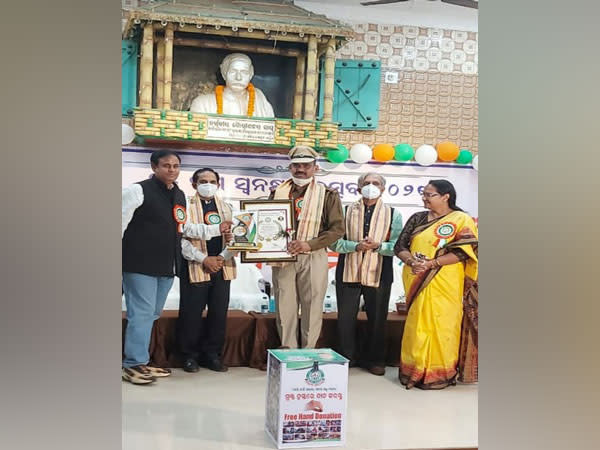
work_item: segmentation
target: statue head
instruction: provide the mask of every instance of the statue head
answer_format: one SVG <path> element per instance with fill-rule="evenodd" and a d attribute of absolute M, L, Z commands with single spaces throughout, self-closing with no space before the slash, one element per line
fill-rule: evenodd
<path fill-rule="evenodd" d="M 226 83 L 227 87 L 233 91 L 238 92 L 244 91 L 247 87 L 254 74 L 253 66 L 251 60 L 247 55 L 240 53 L 233 53 L 226 56 L 223 60 L 220 66 L 221 73 Z"/>

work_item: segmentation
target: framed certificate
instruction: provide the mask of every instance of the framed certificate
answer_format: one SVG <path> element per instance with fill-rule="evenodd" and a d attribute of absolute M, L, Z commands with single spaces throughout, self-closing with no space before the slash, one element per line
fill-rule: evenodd
<path fill-rule="evenodd" d="M 256 251 L 241 251 L 241 263 L 296 261 L 296 256 L 290 255 L 287 251 L 287 244 L 294 239 L 295 230 L 293 216 L 293 204 L 291 200 L 240 200 L 241 209 L 252 214 L 256 227 L 254 241 L 260 248 Z"/>

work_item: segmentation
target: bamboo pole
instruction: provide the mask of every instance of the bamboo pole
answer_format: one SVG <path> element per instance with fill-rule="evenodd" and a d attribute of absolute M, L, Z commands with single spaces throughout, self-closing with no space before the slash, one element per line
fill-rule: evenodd
<path fill-rule="evenodd" d="M 151 24 L 146 24 L 144 27 L 141 52 L 140 73 L 139 107 L 144 108 L 152 108 L 152 95 L 153 59 L 153 28 Z"/>
<path fill-rule="evenodd" d="M 164 90 L 163 109 L 170 109 L 172 97 L 171 93 L 172 89 L 173 54 L 173 38 L 174 36 L 173 23 L 169 23 L 166 28 L 164 41 L 165 45 L 164 72 Z"/>
<path fill-rule="evenodd" d="M 270 34 L 265 34 L 262 28 L 254 28 L 254 32 L 249 32 L 246 30 L 242 30 L 234 31 L 230 28 L 221 28 L 217 30 L 209 26 L 203 26 L 199 29 L 194 25 L 190 25 L 183 28 L 178 28 L 177 32 L 196 33 L 232 37 L 237 37 L 269 41 L 296 42 L 301 42 L 306 43 L 308 40 L 307 34 L 301 37 L 297 34 L 293 34 L 289 33 L 285 35 L 279 34 L 273 30 Z M 318 42 L 327 42 L 327 38 L 321 38 Z M 156 28 L 160 27 L 159 23 Z"/>
<path fill-rule="evenodd" d="M 163 108 L 164 90 L 164 74 L 165 52 L 165 42 L 164 38 L 154 36 L 157 41 L 156 64 L 156 97 L 155 99 L 157 108 L 161 109 Z"/>
<path fill-rule="evenodd" d="M 201 39 L 174 38 L 174 45 L 183 46 L 206 48 L 224 49 L 236 51 L 243 51 L 257 53 L 271 54 L 289 57 L 297 57 L 302 54 L 301 50 L 295 49 L 286 49 L 264 45 L 216 41 Z"/>
<path fill-rule="evenodd" d="M 296 77 L 295 92 L 293 108 L 293 119 L 302 119 L 302 112 L 304 92 L 305 79 L 306 61 L 306 54 L 302 54 L 297 57 L 296 70 Z"/>
<path fill-rule="evenodd" d="M 332 121 L 333 115 L 333 106 L 334 84 L 335 58 L 335 39 L 331 38 L 328 43 L 325 58 L 325 68 L 324 66 L 325 74 L 324 90 L 323 119 L 325 121 Z"/>
<path fill-rule="evenodd" d="M 306 68 L 306 88 L 304 98 L 305 101 L 304 106 L 304 119 L 309 120 L 315 120 L 315 103 L 317 87 L 317 66 L 318 62 L 317 57 L 317 41 L 315 35 L 310 35 L 308 42 L 308 46 Z"/>

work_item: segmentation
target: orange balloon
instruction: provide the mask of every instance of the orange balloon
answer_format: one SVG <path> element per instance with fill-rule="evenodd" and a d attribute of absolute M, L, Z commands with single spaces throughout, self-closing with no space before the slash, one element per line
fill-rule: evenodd
<path fill-rule="evenodd" d="M 377 144 L 373 149 L 373 158 L 377 161 L 383 162 L 388 161 L 393 159 L 395 154 L 395 150 L 393 146 L 389 144 Z"/>
<path fill-rule="evenodd" d="M 456 160 L 459 155 L 460 151 L 459 147 L 455 144 L 449 141 L 445 141 L 440 143 L 435 147 L 438 153 L 439 160 L 448 162 Z"/>

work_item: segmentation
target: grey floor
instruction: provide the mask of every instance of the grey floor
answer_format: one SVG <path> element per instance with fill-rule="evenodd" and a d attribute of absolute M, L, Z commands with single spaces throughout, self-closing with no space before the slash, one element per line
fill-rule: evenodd
<path fill-rule="evenodd" d="M 152 386 L 135 386 L 123 381 L 122 392 L 122 450 L 153 450 L 276 449 L 264 431 L 264 420 L 266 373 L 252 368 L 230 368 L 228 373 L 217 373 L 204 369 L 193 375 L 176 368 L 171 377 L 160 379 Z M 376 377 L 359 368 L 350 369 L 349 374 L 346 449 L 389 449 L 461 447 L 476 447 L 478 440 L 477 424 L 478 392 L 476 385 L 459 385 L 438 391 L 405 390 L 397 380 L 397 369 L 388 367 L 385 377 Z"/>

